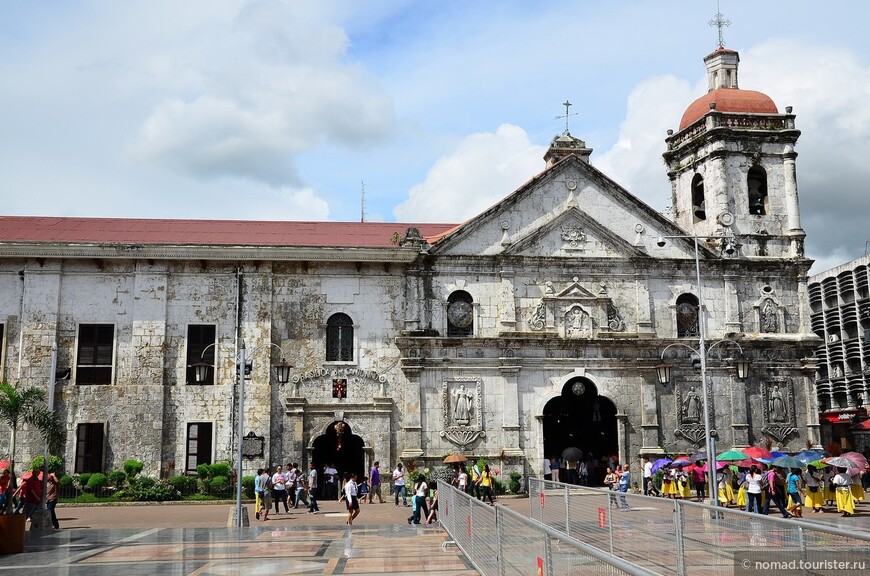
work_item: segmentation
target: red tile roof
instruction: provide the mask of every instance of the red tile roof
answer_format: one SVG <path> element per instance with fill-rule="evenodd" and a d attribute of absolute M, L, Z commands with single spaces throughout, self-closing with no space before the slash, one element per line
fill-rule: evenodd
<path fill-rule="evenodd" d="M 424 238 L 438 238 L 457 224 L 421 224 L 358 222 L 317 222 L 206 220 L 38 217 L 0 216 L 0 243 L 132 244 L 141 245 L 187 245 L 349 247 L 373 248 L 394 246 L 394 234 L 403 237 L 407 228 L 416 227 Z"/>
<path fill-rule="evenodd" d="M 778 114 L 777 107 L 770 97 L 760 92 L 733 88 L 720 88 L 707 93 L 694 101 L 686 110 L 683 115 L 679 127 L 679 131 L 684 129 L 710 112 L 710 103 L 716 103 L 716 112 L 754 113 L 759 114 Z"/>

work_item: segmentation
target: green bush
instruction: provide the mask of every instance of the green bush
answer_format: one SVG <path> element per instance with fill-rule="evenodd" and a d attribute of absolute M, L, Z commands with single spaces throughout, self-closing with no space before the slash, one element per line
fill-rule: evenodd
<path fill-rule="evenodd" d="M 214 463 L 209 466 L 209 476 L 213 478 L 221 476 L 229 478 L 232 472 L 231 468 L 228 462 L 223 461 Z"/>
<path fill-rule="evenodd" d="M 493 490 L 496 495 L 501 495 L 506 493 L 506 488 L 504 483 L 497 479 L 498 478 L 493 477 Z"/>
<path fill-rule="evenodd" d="M 521 485 L 520 480 L 523 476 L 518 472 L 511 472 L 509 476 L 510 476 L 509 486 L 511 493 L 516 494 L 520 493 L 521 489 Z"/>
<path fill-rule="evenodd" d="M 211 479 L 210 486 L 210 490 L 212 494 L 222 494 L 228 492 L 230 488 L 230 481 L 228 477 L 224 476 L 216 476 Z"/>
<path fill-rule="evenodd" d="M 255 494 L 254 489 L 255 476 L 243 476 L 242 482 L 243 492 L 246 498 L 254 498 Z"/>
<path fill-rule="evenodd" d="M 199 494 L 193 494 L 184 498 L 184 500 L 189 501 L 214 501 L 220 499 L 216 496 L 207 495 L 197 493 Z"/>
<path fill-rule="evenodd" d="M 201 479 L 205 479 L 209 477 L 209 464 L 201 464 L 196 467 L 197 476 Z"/>
<path fill-rule="evenodd" d="M 108 476 L 108 482 L 116 488 L 122 488 L 126 482 L 127 478 L 126 472 L 122 470 L 115 470 L 110 472 Z"/>
<path fill-rule="evenodd" d="M 78 482 L 81 489 L 87 491 L 89 490 L 88 485 L 90 479 L 93 473 L 83 473 L 78 476 Z"/>
<path fill-rule="evenodd" d="M 119 496 L 125 500 L 142 501 L 173 501 L 181 499 L 181 494 L 170 481 L 155 481 L 149 478 L 140 478 L 126 489 Z M 150 482 L 143 482 L 143 480 L 150 480 Z"/>
<path fill-rule="evenodd" d="M 87 482 L 87 486 L 90 491 L 97 495 L 107 486 L 108 480 L 105 474 L 99 473 L 95 473 L 90 476 Z"/>
<path fill-rule="evenodd" d="M 59 479 L 59 484 L 60 486 L 65 488 L 73 485 L 73 479 L 70 475 L 66 474 L 63 474 Z"/>
<path fill-rule="evenodd" d="M 144 467 L 144 463 L 135 459 L 129 459 L 124 462 L 123 468 L 128 478 L 133 479 L 142 471 Z"/>
<path fill-rule="evenodd" d="M 49 472 L 52 473 L 58 474 L 63 471 L 63 462 L 61 458 L 54 455 L 50 455 L 49 460 Z M 38 455 L 31 460 L 29 468 L 31 470 L 37 470 L 41 471 L 44 470 L 44 455 Z"/>
<path fill-rule="evenodd" d="M 189 495 L 197 489 L 197 478 L 181 474 L 173 476 L 170 480 L 170 483 L 183 495 Z"/>

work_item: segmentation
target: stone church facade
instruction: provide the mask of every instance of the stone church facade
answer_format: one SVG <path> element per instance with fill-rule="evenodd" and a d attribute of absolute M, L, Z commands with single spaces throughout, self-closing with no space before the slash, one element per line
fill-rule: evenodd
<path fill-rule="evenodd" d="M 692 453 L 704 447 L 700 373 L 696 368 L 699 330 L 706 326 L 706 368 L 711 424 L 719 449 L 766 443 L 791 451 L 819 445 L 813 352 L 819 341 L 809 325 L 806 275 L 811 262 L 804 257 L 795 172 L 797 131 L 790 108 L 781 114 L 767 95 L 737 88 L 737 53 L 721 48 L 706 57 L 711 90 L 688 108 L 677 131 L 668 134 L 665 159 L 673 193 L 673 220 L 662 216 L 590 164 L 591 149 L 567 132 L 554 139 L 545 157 L 546 169 L 490 209 L 460 225 L 360 223 L 239 222 L 0 217 L 0 313 L 2 378 L 17 385 L 47 387 L 52 380 L 52 350 L 56 345 L 57 409 L 67 423 L 66 469 L 72 472 L 115 469 L 128 457 L 144 460 L 149 474 L 189 471 L 202 462 L 235 458 L 239 349 L 250 366 L 244 389 L 245 468 L 249 472 L 265 462 L 336 463 L 340 469 L 362 471 L 378 459 L 385 470 L 398 460 L 432 468 L 453 451 L 500 461 L 505 469 L 541 473 L 541 459 L 573 445 L 596 458 L 616 454 L 622 462 L 634 462 L 641 454 Z M 741 356 L 751 361 L 748 377 L 736 378 L 733 361 Z M 672 367 L 671 380 L 660 384 L 655 370 L 663 361 Z M 42 450 L 32 437 L 21 453 L 26 457 Z M 285 384 L 273 366 L 293 365 Z M 696 283 L 696 255 L 702 282 Z"/>

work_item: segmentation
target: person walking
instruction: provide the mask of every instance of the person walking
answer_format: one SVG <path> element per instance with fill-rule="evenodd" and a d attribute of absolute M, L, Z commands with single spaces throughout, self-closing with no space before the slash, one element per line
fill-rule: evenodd
<path fill-rule="evenodd" d="M 430 487 L 430 493 L 432 493 L 432 497 L 430 503 L 431 504 L 429 513 L 426 519 L 426 524 L 430 524 L 433 522 L 437 521 L 438 501 L 438 495 L 437 482 L 433 481 Z"/>
<path fill-rule="evenodd" d="M 316 497 L 316 494 L 318 486 L 318 473 L 314 462 L 309 462 L 308 483 L 308 489 L 309 505 L 308 514 L 316 514 L 319 512 L 319 508 Z"/>
<path fill-rule="evenodd" d="M 803 480 L 806 487 L 806 492 L 804 504 L 808 508 L 814 513 L 818 513 L 822 511 L 823 501 L 824 501 L 823 494 L 821 487 L 821 476 L 814 466 L 808 464 L 807 471 L 803 473 Z"/>
<path fill-rule="evenodd" d="M 785 503 L 785 480 L 780 469 L 774 466 L 767 474 L 767 498 L 764 505 L 763 514 L 768 516 L 771 502 L 775 504 L 784 518 L 790 518 L 793 516 L 786 510 Z"/>
<path fill-rule="evenodd" d="M 787 509 L 790 513 L 798 518 L 802 518 L 802 507 L 803 499 L 800 469 L 792 468 L 786 479 L 787 491 L 791 506 Z"/>
<path fill-rule="evenodd" d="M 845 468 L 837 468 L 837 472 L 832 481 L 835 488 L 835 497 L 837 506 L 837 510 L 844 517 L 849 517 L 854 515 L 855 509 L 855 501 L 852 495 L 851 490 L 852 477 Z"/>
<path fill-rule="evenodd" d="M 429 514 L 426 498 L 428 489 L 425 476 L 421 475 L 418 479 L 414 486 L 414 500 L 413 504 L 412 515 L 407 519 L 409 524 L 420 524 L 421 518 L 427 518 Z"/>
<path fill-rule="evenodd" d="M 280 514 L 280 504 L 283 503 L 286 514 L 289 514 L 289 508 L 287 500 L 286 483 L 286 478 L 282 470 L 283 470 L 280 464 L 276 467 L 276 471 L 272 476 L 272 494 L 274 501 L 276 515 Z"/>
<path fill-rule="evenodd" d="M 705 472 L 702 466 L 697 465 L 692 468 L 692 476 L 696 492 L 697 502 L 703 502 L 706 497 L 707 485 L 707 480 Z"/>
<path fill-rule="evenodd" d="M 339 484 L 338 472 L 334 467 L 333 463 L 331 461 L 324 469 L 323 474 L 325 481 L 324 493 L 323 495 L 325 500 L 335 500 L 339 498 L 338 482 Z"/>
<path fill-rule="evenodd" d="M 552 455 L 550 459 L 550 468 L 551 478 L 553 482 L 560 482 L 559 470 L 560 472 L 560 463 L 559 459 L 556 455 Z"/>
<path fill-rule="evenodd" d="M 753 465 L 745 476 L 747 501 L 746 504 L 746 512 L 754 512 L 757 514 L 761 513 L 762 507 L 762 475 L 757 466 Z"/>
<path fill-rule="evenodd" d="M 382 486 L 379 468 L 379 461 L 375 461 L 370 471 L 370 482 L 369 503 L 373 502 L 375 495 L 378 497 L 379 503 L 384 503 L 382 495 L 381 484 Z"/>
<path fill-rule="evenodd" d="M 263 469 L 261 474 L 256 481 L 260 484 L 261 502 L 261 507 L 256 514 L 256 518 L 264 521 L 268 520 L 268 516 L 272 503 L 272 477 L 270 473 L 270 469 L 268 467 Z"/>
<path fill-rule="evenodd" d="M 405 482 L 405 472 L 402 463 L 398 462 L 393 472 L 392 476 L 395 498 L 395 505 L 399 507 L 399 497 L 401 492 L 402 502 L 403 500 L 403 506 L 408 506 L 407 498 L 407 494 Z"/>
<path fill-rule="evenodd" d="M 468 485 L 468 475 L 466 469 L 464 465 L 460 465 L 457 475 L 457 486 L 460 491 L 467 494 L 469 490 Z"/>
<path fill-rule="evenodd" d="M 258 521 L 260 519 L 260 515 L 262 495 L 262 487 L 260 482 L 260 478 L 263 473 L 263 468 L 258 468 L 254 481 L 255 503 L 255 517 Z"/>
<path fill-rule="evenodd" d="M 629 464 L 625 464 L 621 476 L 619 476 L 618 485 L 618 491 L 623 494 L 627 493 L 630 486 L 631 478 L 630 468 Z M 620 495 L 620 503 L 622 511 L 627 511 L 629 508 L 625 495 Z"/>
<path fill-rule="evenodd" d="M 484 502 L 488 499 L 491 506 L 494 506 L 493 493 L 493 481 L 489 466 L 485 464 L 477 483 L 480 487 L 482 492 L 481 501 Z"/>
<path fill-rule="evenodd" d="M 47 477 L 46 482 L 46 506 L 50 513 L 51 522 L 54 529 L 60 529 L 59 523 L 55 509 L 58 503 L 59 489 L 59 482 L 55 474 L 50 472 Z"/>
<path fill-rule="evenodd" d="M 643 467 L 642 473 L 643 483 L 643 495 L 650 495 L 654 489 L 653 483 L 652 464 L 648 456 L 644 456 L 642 459 Z"/>
<path fill-rule="evenodd" d="M 343 498 L 345 501 L 348 514 L 347 525 L 353 525 L 353 520 L 359 515 L 360 511 L 358 496 L 357 491 L 356 474 L 355 474 L 349 472 L 345 474 L 345 481 Z"/>

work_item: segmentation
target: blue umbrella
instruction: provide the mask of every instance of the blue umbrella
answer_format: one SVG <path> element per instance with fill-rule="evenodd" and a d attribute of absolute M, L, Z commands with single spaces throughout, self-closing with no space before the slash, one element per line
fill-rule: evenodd
<path fill-rule="evenodd" d="M 687 466 L 691 464 L 692 463 L 689 459 L 685 458 L 680 458 L 673 461 L 670 466 L 672 467 L 683 466 Z"/>
<path fill-rule="evenodd" d="M 783 456 L 788 456 L 788 453 L 784 452 L 776 451 L 772 451 L 771 454 L 772 459 L 774 459 Z"/>
<path fill-rule="evenodd" d="M 806 450 L 795 455 L 794 457 L 802 462 L 806 464 L 819 460 L 826 456 L 822 452 L 810 450 Z"/>
<path fill-rule="evenodd" d="M 651 473 L 654 474 L 659 470 L 672 462 L 672 460 L 668 458 L 660 458 L 654 462 L 651 469 Z"/>
<path fill-rule="evenodd" d="M 778 457 L 774 458 L 770 463 L 772 466 L 776 466 L 784 468 L 802 468 L 806 466 L 804 462 L 788 455 Z"/>

